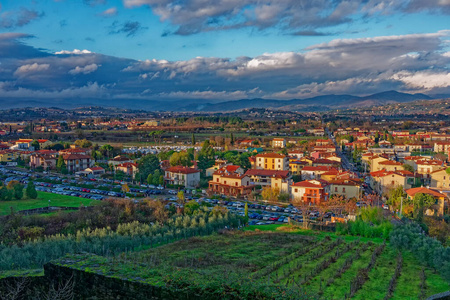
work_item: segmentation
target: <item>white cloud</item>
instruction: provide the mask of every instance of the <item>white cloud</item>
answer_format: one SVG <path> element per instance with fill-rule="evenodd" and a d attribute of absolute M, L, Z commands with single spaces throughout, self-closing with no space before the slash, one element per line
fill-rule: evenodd
<path fill-rule="evenodd" d="M 113 16 L 117 15 L 117 11 L 118 12 L 116 7 L 112 7 L 108 9 L 107 9 L 100 14 L 103 16 Z"/>
<path fill-rule="evenodd" d="M 14 73 L 14 75 L 19 76 L 26 75 L 24 74 L 31 73 L 44 71 L 48 69 L 49 69 L 50 65 L 48 64 L 42 64 L 34 63 L 32 64 L 28 64 L 20 66 Z"/>
<path fill-rule="evenodd" d="M 55 53 L 56 55 L 69 54 L 73 54 L 77 55 L 84 54 L 89 54 L 94 53 L 90 51 L 85 49 L 83 50 L 75 49 L 72 51 L 64 50 L 56 52 Z"/>
<path fill-rule="evenodd" d="M 420 89 L 426 91 L 436 88 L 442 88 L 450 86 L 450 72 L 441 72 L 423 71 L 413 72 L 405 71 L 401 71 L 391 76 L 391 79 L 397 80 L 402 82 L 406 84 L 406 86 L 412 89 Z"/>
<path fill-rule="evenodd" d="M 77 66 L 73 69 L 69 71 L 69 74 L 75 75 L 80 73 L 87 74 L 91 73 L 97 70 L 99 66 L 96 64 L 91 64 L 83 67 Z"/>

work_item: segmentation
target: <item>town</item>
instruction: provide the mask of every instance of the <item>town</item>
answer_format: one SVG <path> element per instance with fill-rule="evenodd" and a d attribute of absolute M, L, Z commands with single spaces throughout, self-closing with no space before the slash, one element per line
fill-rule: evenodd
<path fill-rule="evenodd" d="M 32 121 L 3 121 L 1 125 L 0 175 L 3 183 L 0 189 L 0 211 L 2 215 L 2 244 L 24 244 L 28 240 L 45 240 L 56 234 L 97 236 L 97 231 L 106 227 L 118 230 L 130 222 L 155 222 L 170 229 L 172 219 L 186 222 L 185 228 L 197 228 L 199 222 L 211 230 L 218 230 L 224 224 L 208 218 L 209 213 L 226 219 L 225 227 L 259 231 L 278 227 L 332 233 L 338 237 L 348 235 L 376 241 L 390 240 L 400 249 L 407 246 L 393 238 L 401 228 L 421 223 L 433 241 L 439 241 L 435 251 L 442 251 L 429 266 L 441 270 L 442 277 L 448 276 L 448 260 L 444 250 L 450 243 L 449 217 L 450 169 L 448 162 L 450 151 L 450 129 L 445 122 L 422 121 L 418 122 L 391 120 L 370 121 L 373 117 L 356 120 L 344 120 L 339 117 L 340 113 L 320 115 L 253 109 L 237 116 L 222 115 L 208 116 L 184 114 L 177 115 L 162 113 L 147 118 L 145 113 L 128 111 L 126 115 L 94 115 L 97 111 L 88 108 L 77 110 L 84 115 L 82 122 L 72 117 L 62 121 L 42 108 Z M 10 247 L 2 250 L 1 269 L 9 273 L 12 265 L 23 265 L 17 269 L 39 268 L 50 259 L 59 258 L 56 254 L 35 262 L 32 258 L 18 260 L 9 255 Z M 444 291 L 447 284 L 443 283 L 444 290 L 434 287 L 422 288 L 419 297 Z M 342 288 L 338 295 L 349 297 L 363 287 L 352 287 L 349 292 Z M 105 256 L 88 243 L 81 249 Z M 340 246 L 330 240 L 322 251 L 327 251 Z M 125 251 L 122 245 L 107 249 L 117 254 Z M 317 276 L 312 274 L 300 281 L 310 283 Z M 382 252 L 395 260 L 395 250 Z M 101 212 L 108 220 L 98 219 L 101 207 L 108 212 Z M 195 235 L 204 235 L 200 229 L 195 229 Z M 345 252 L 357 246 L 347 244 Z M 376 256 L 384 250 L 374 247 Z M 284 278 L 290 280 L 287 274 L 275 273 Z M 73 217 L 79 229 L 73 228 Z M 173 238 L 177 241 L 178 235 L 173 232 Z M 112 237 L 118 233 L 104 233 Z"/>

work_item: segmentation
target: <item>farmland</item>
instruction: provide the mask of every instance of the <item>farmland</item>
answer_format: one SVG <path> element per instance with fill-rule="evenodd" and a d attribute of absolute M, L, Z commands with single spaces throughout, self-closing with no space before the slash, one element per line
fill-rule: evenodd
<path fill-rule="evenodd" d="M 291 232 L 273 231 L 269 227 L 267 231 L 240 231 L 188 239 L 144 251 L 131 253 L 113 258 L 97 256 L 78 256 L 74 259 L 63 259 L 64 266 L 107 277 L 132 279 L 155 286 L 169 286 L 183 292 L 192 291 L 207 298 L 213 296 L 236 299 L 247 298 L 297 298 L 301 295 L 305 295 L 305 299 L 313 298 L 336 299 L 420 299 L 449 289 L 448 283 L 432 270 L 423 266 L 408 252 L 399 253 L 384 242 L 342 238 L 334 234 L 318 233 L 311 231 L 295 230 Z"/>

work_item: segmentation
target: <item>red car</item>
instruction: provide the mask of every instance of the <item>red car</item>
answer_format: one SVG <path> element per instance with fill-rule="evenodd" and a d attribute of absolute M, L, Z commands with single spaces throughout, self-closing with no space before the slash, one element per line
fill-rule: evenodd
<path fill-rule="evenodd" d="M 279 217 L 272 217 L 268 219 L 271 221 L 278 221 Z"/>

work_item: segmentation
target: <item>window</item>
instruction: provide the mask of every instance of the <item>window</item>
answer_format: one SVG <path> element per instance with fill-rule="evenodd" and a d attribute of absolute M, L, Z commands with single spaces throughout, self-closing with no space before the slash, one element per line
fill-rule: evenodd
<path fill-rule="evenodd" d="M 344 194 L 346 190 L 344 186 L 343 190 Z"/>
<path fill-rule="evenodd" d="M 338 187 L 335 187 L 335 192 L 338 192 Z"/>
<path fill-rule="evenodd" d="M 227 181 L 224 181 L 224 184 L 227 184 Z"/>
<path fill-rule="evenodd" d="M 237 183 L 236 181 L 235 186 L 238 186 L 238 182 Z"/>
<path fill-rule="evenodd" d="M 294 192 L 297 193 L 298 191 L 297 187 L 296 189 L 295 187 Z"/>
<path fill-rule="evenodd" d="M 217 182 L 219 182 L 219 178 L 217 178 Z"/>

